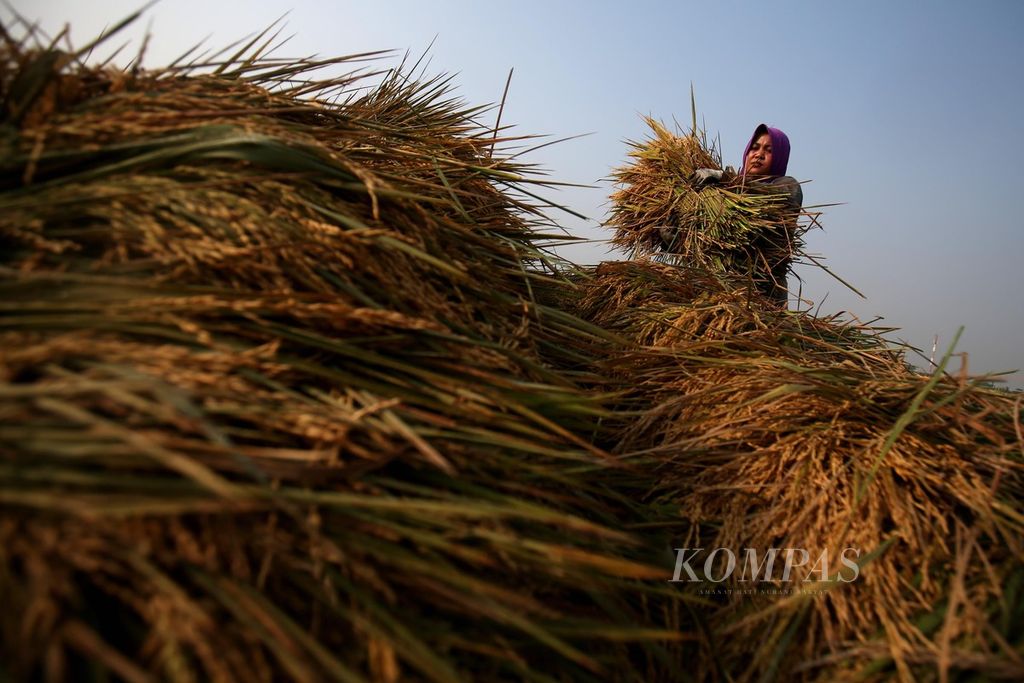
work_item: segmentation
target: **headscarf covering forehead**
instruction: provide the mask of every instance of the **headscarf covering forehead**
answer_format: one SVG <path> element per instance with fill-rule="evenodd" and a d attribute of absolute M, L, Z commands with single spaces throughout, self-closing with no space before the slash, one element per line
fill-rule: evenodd
<path fill-rule="evenodd" d="M 746 159 L 752 145 L 762 134 L 768 133 L 772 146 L 772 161 L 770 169 L 770 175 L 777 176 L 785 176 L 787 171 L 790 152 L 790 144 L 788 136 L 780 129 L 771 127 L 761 122 L 757 127 L 747 144 L 742 157 L 742 173 L 746 174 Z"/>

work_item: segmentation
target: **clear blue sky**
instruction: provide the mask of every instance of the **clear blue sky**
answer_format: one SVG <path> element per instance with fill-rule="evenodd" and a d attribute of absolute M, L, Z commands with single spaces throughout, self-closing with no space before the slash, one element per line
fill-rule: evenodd
<path fill-rule="evenodd" d="M 585 222 L 565 217 L 564 224 L 575 234 L 599 241 L 609 236 L 600 227 L 611 186 L 600 179 L 625 160 L 625 140 L 645 136 L 641 114 L 687 122 L 691 81 L 708 130 L 720 136 L 726 162 L 736 164 L 751 129 L 762 121 L 786 130 L 793 144 L 789 173 L 804 181 L 805 204 L 846 203 L 826 210 L 824 229 L 808 235 L 808 249 L 868 296 L 864 301 L 814 267 L 798 267 L 806 296 L 825 312 L 848 311 L 865 321 L 881 315 L 902 339 L 929 350 L 936 333 L 943 348 L 961 324 L 967 326 L 959 348 L 970 353 L 970 370 L 975 373 L 1024 368 L 1024 134 L 1024 2 L 702 2 L 411 1 L 164 0 L 147 13 L 154 33 L 146 64 L 157 67 L 210 33 L 209 45 L 220 46 L 267 25 L 289 9 L 286 33 L 296 34 L 280 55 L 334 55 L 389 48 L 420 54 L 435 37 L 429 73 L 457 73 L 458 93 L 474 105 L 499 101 L 509 68 L 516 69 L 502 121 L 524 134 L 592 135 L 537 151 L 531 158 L 559 180 L 596 185 L 594 189 L 566 189 L 551 196 L 591 218 Z M 82 43 L 141 4 L 138 0 L 13 2 L 50 31 L 69 20 L 76 43 Z M 598 241 L 564 252 L 584 264 L 620 257 Z M 1017 373 L 1010 386 L 1024 386 L 1024 375 Z"/>

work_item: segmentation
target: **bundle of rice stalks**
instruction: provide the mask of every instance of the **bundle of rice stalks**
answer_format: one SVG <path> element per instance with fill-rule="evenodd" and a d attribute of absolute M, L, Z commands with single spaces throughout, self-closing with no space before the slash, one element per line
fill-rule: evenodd
<path fill-rule="evenodd" d="M 978 381 L 946 375 L 947 356 L 931 376 L 914 373 L 878 331 L 837 320 L 766 310 L 747 304 L 745 292 L 716 285 L 712 277 L 659 263 L 602 264 L 577 307 L 581 315 L 637 342 L 633 353 L 609 355 L 604 372 L 624 394 L 619 414 L 639 417 L 620 420 L 617 450 L 661 462 L 647 499 L 654 506 L 677 505 L 679 519 L 670 537 L 675 548 L 680 589 L 717 602 L 707 619 L 695 677 L 704 680 L 931 680 L 1020 679 L 1024 674 L 1024 440 L 1021 427 L 1021 395 L 986 388 Z"/>
<path fill-rule="evenodd" d="M 499 151 L 504 141 L 449 95 L 444 81 L 417 82 L 395 72 L 367 94 L 327 100 L 358 85 L 357 75 L 317 81 L 312 70 L 346 62 L 263 58 L 261 36 L 232 56 L 149 71 L 119 71 L 83 65 L 84 53 L 55 51 L 30 30 L 19 41 L 3 30 L 0 63 L 0 590 L 7 599 L 0 629 L 0 674 L 20 679 L 140 681 L 654 680 L 673 663 L 663 642 L 681 637 L 675 599 L 651 611 L 646 598 L 664 587 L 635 580 L 664 575 L 633 537 L 614 529 L 620 498 L 605 485 L 619 465 L 585 438 L 599 429 L 603 406 L 550 363 L 580 364 L 572 340 L 599 332 L 532 299 L 532 286 L 550 281 L 528 177 Z"/>
<path fill-rule="evenodd" d="M 721 169 L 720 154 L 708 141 L 704 132 L 693 128 L 689 134 L 676 135 L 655 120 L 645 118 L 653 133 L 648 141 L 630 142 L 632 163 L 615 171 L 612 177 L 620 188 L 610 196 L 612 206 L 607 226 L 615 230 L 612 242 L 635 257 L 666 251 L 677 264 L 705 269 L 710 272 L 762 278 L 774 268 L 800 252 L 806 226 L 798 225 L 796 213 L 787 204 L 787 198 L 769 185 L 751 181 L 728 170 L 720 183 L 701 185 L 694 179 L 694 172 L 700 168 Z"/>

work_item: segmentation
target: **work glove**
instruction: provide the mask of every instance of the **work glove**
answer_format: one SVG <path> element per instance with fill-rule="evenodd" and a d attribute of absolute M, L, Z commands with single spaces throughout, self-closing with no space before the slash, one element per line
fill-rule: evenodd
<path fill-rule="evenodd" d="M 722 180 L 724 172 L 723 170 L 708 168 L 702 168 L 694 170 L 691 179 L 697 188 L 712 184 L 718 184 Z"/>

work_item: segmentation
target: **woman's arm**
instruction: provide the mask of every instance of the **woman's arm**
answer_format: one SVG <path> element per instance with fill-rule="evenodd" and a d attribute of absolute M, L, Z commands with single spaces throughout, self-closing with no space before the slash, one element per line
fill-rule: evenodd
<path fill-rule="evenodd" d="M 773 186 L 773 189 L 777 189 L 779 194 L 783 194 L 787 196 L 787 202 L 795 211 L 801 211 L 803 200 L 802 188 L 799 182 L 795 178 L 788 176 L 778 176 L 764 182 L 765 184 Z"/>

